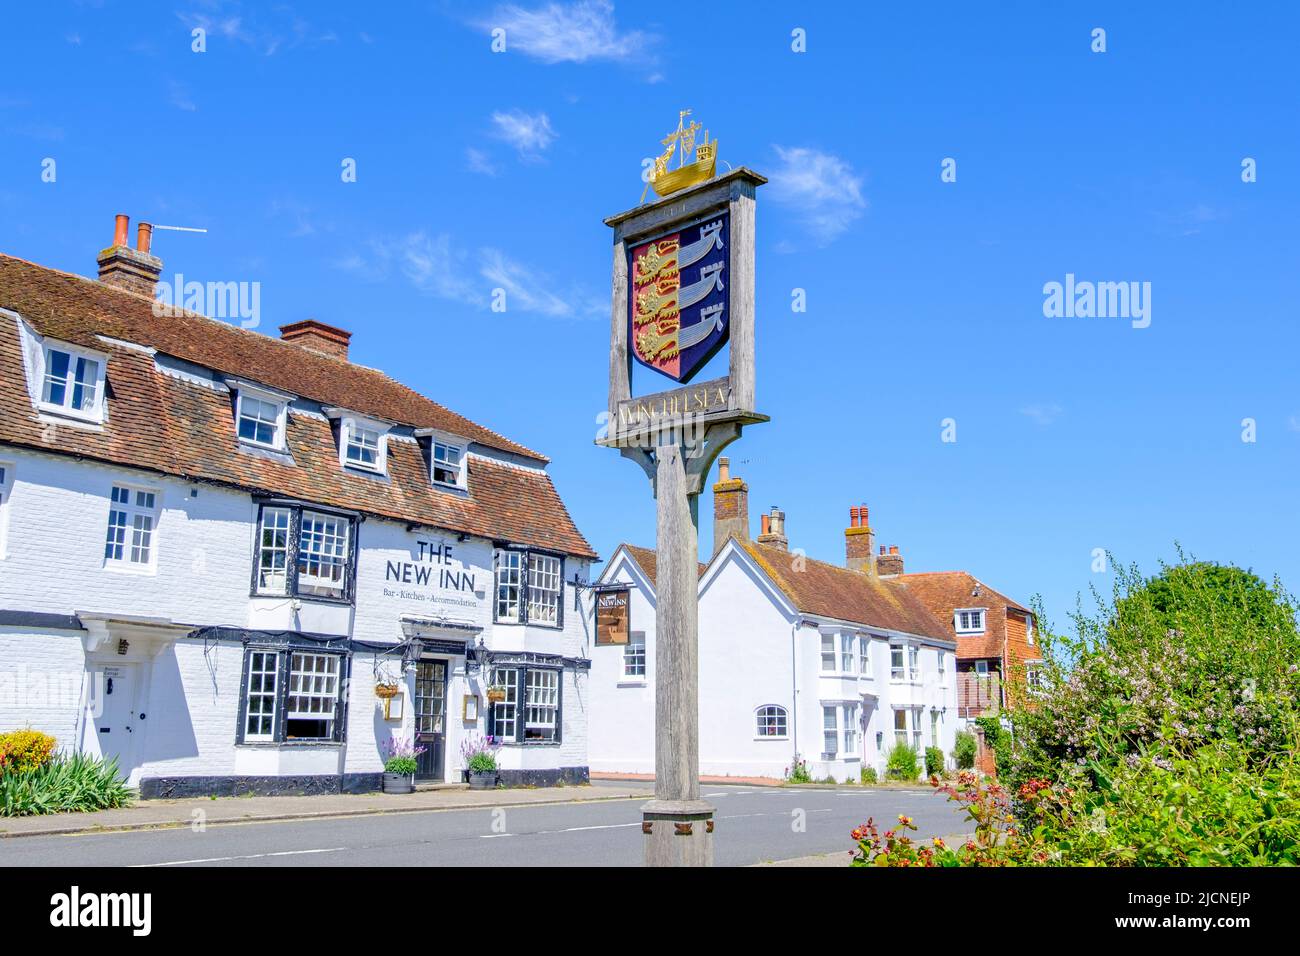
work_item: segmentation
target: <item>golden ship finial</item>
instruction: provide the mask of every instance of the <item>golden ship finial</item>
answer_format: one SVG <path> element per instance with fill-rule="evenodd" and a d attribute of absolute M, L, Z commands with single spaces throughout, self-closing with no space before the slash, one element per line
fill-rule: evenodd
<path fill-rule="evenodd" d="M 653 188 L 658 196 L 664 197 L 712 178 L 715 172 L 717 155 L 717 140 L 710 141 L 708 131 L 704 130 L 704 142 L 696 146 L 696 136 L 702 126 L 693 120 L 687 125 L 686 118 L 691 115 L 691 109 L 681 109 L 679 113 L 679 126 L 660 142 L 666 148 L 654 161 L 648 177 L 647 188 Z M 678 151 L 678 167 L 671 170 L 667 167 L 675 151 Z M 646 194 L 643 189 L 642 200 Z"/>

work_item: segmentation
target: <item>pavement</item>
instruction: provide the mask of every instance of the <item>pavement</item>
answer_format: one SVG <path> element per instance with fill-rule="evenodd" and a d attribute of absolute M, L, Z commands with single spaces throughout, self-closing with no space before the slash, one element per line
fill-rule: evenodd
<path fill-rule="evenodd" d="M 101 817 L 90 827 L 57 822 L 63 831 L 39 833 L 27 828 L 24 838 L 0 840 L 0 857 L 7 866 L 640 866 L 642 857 L 641 804 L 650 793 L 646 788 L 599 782 L 586 787 L 484 791 L 430 791 L 400 796 L 229 798 L 219 800 L 150 802 L 115 814 L 143 814 L 132 818 L 78 815 L 82 822 Z M 915 818 L 921 839 L 958 832 L 965 824 L 959 811 L 928 789 L 804 788 L 705 785 L 701 795 L 716 807 L 715 860 L 717 865 L 846 866 L 853 844 L 848 832 L 870 817 L 889 824 L 902 812 Z M 0 820 L 10 830 L 30 819 L 50 825 L 51 817 Z"/>

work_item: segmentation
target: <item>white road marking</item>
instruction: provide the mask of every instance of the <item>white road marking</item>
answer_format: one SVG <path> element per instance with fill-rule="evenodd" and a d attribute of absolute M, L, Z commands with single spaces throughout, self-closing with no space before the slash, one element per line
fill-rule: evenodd
<path fill-rule="evenodd" d="M 302 850 L 281 851 L 235 856 L 195 859 L 133 865 L 133 868 L 159 867 L 210 863 L 264 858 L 339 852 L 349 849 L 345 847 Z"/>
<path fill-rule="evenodd" d="M 641 825 L 640 821 L 627 823 L 573 827 L 553 830 L 534 831 L 523 833 L 507 833 L 479 834 L 481 839 L 505 837 L 551 835 L 578 832 L 638 827 Z M 714 819 L 725 820 L 769 816 L 785 816 L 785 812 L 756 812 L 754 813 L 719 815 Z M 831 808 L 813 808 L 806 811 L 808 813 L 817 813 L 832 812 Z"/>

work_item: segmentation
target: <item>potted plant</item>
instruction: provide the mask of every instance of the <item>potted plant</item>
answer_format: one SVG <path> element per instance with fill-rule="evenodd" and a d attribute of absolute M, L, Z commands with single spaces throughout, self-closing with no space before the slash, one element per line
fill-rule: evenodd
<path fill-rule="evenodd" d="M 417 757 L 427 749 L 403 740 L 392 739 L 385 745 L 386 759 L 384 766 L 382 789 L 384 793 L 405 794 L 412 793 L 414 786 L 414 776 L 418 768 Z"/>
<path fill-rule="evenodd" d="M 506 688 L 502 685 L 492 685 L 487 688 L 486 695 L 488 702 L 495 703 L 504 701 L 506 697 Z"/>
<path fill-rule="evenodd" d="M 471 789 L 491 789 L 496 787 L 499 779 L 499 771 L 496 752 L 499 748 L 499 743 L 492 737 L 473 736 L 466 739 L 461 746 L 461 752 Z"/>
<path fill-rule="evenodd" d="M 376 697 L 382 700 L 387 700 L 396 697 L 400 691 L 399 685 L 395 682 L 381 682 L 376 684 L 374 692 Z"/>

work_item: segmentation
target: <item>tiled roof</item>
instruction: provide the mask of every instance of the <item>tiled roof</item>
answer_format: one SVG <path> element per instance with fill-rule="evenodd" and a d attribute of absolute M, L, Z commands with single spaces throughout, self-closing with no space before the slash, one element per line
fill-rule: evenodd
<path fill-rule="evenodd" d="M 91 280 L 0 254 L 0 306 L 18 312 L 43 335 L 102 350 L 99 334 L 150 347 L 201 366 L 240 377 L 296 395 L 394 423 L 440 429 L 480 444 L 545 462 L 545 457 L 457 414 L 377 371 L 188 311 L 161 317 L 155 315 L 152 299 Z"/>
<path fill-rule="evenodd" d="M 953 641 L 953 635 L 910 590 L 891 579 L 877 578 L 865 573 L 804 557 L 773 546 L 737 540 L 800 611 L 809 614 L 926 637 Z"/>
<path fill-rule="evenodd" d="M 1028 613 L 1028 609 L 985 584 L 966 571 L 914 573 L 901 575 L 894 579 L 901 582 L 921 600 L 942 623 L 950 638 L 958 642 L 958 659 L 998 658 L 1002 656 L 1006 633 L 1006 607 Z M 985 623 L 985 633 L 978 635 L 957 635 L 955 627 L 954 613 L 957 608 L 989 607 Z M 979 588 L 978 597 L 973 593 Z"/>
<path fill-rule="evenodd" d="M 642 548 L 625 543 L 620 546 L 629 553 L 639 566 L 649 580 L 652 586 L 657 587 L 657 552 L 653 549 Z M 707 568 L 707 564 L 697 564 L 697 574 L 702 576 Z"/>
<path fill-rule="evenodd" d="M 102 431 L 45 425 L 33 409 L 26 387 L 16 322 L 0 321 L 0 442 L 296 498 L 398 520 L 590 557 L 596 554 L 575 525 L 542 467 L 545 458 L 465 419 L 379 373 L 255 333 L 191 314 L 154 317 L 149 299 L 0 255 L 0 306 L 17 312 L 40 333 L 108 354 L 109 419 Z M 328 420 L 291 411 L 285 434 L 292 463 L 245 450 L 236 440 L 230 394 L 161 373 L 149 352 L 102 340 L 100 335 L 154 348 L 160 352 L 313 400 L 405 425 L 443 429 L 491 449 L 521 456 L 523 467 L 477 455 L 468 457 L 468 496 L 433 488 L 424 451 L 412 440 L 389 440 L 388 477 L 354 474 L 339 467 L 337 444 Z"/>

